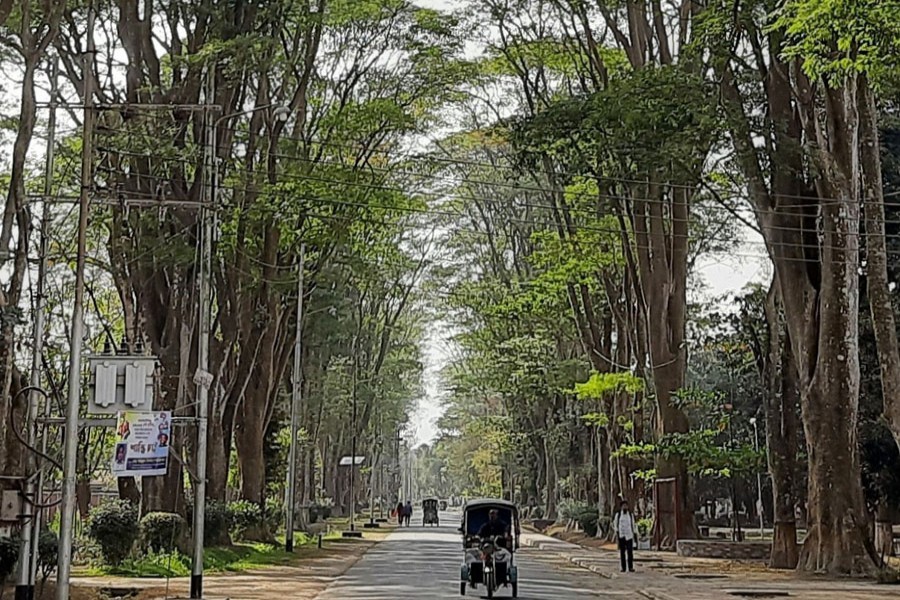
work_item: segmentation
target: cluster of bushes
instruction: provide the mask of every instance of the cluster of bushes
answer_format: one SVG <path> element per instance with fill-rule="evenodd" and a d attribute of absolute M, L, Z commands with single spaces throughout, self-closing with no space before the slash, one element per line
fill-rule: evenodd
<path fill-rule="evenodd" d="M 588 536 L 595 536 L 599 533 L 604 537 L 611 534 L 613 519 L 607 516 L 600 517 L 597 509 L 584 502 L 572 500 L 567 500 L 560 503 L 559 510 L 561 517 L 572 524 L 576 524 Z M 652 530 L 653 522 L 652 518 L 643 518 L 636 521 L 639 538 L 644 539 L 648 538 Z"/>
<path fill-rule="evenodd" d="M 187 552 L 190 544 L 190 522 L 192 508 L 188 513 L 188 519 L 176 513 L 152 512 L 141 518 L 136 506 L 124 500 L 110 500 L 90 510 L 86 533 L 90 541 L 94 543 L 104 563 L 111 565 L 119 565 L 136 551 L 154 553 Z M 282 511 L 277 507 L 264 512 L 259 505 L 244 500 L 230 503 L 210 502 L 205 506 L 205 538 L 207 546 L 228 546 L 235 540 L 256 540 L 272 536 L 270 532 L 276 530 L 280 522 Z"/>
<path fill-rule="evenodd" d="M 598 530 L 605 536 L 609 531 L 610 525 L 610 521 L 609 517 L 600 518 L 598 509 L 589 505 L 585 502 L 574 500 L 565 500 L 560 503 L 559 510 L 560 516 L 570 523 L 575 523 L 587 535 L 593 537 L 597 535 Z"/>

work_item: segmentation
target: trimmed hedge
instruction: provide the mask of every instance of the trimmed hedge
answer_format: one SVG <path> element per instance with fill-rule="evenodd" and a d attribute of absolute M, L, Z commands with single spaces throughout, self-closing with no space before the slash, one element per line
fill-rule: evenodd
<path fill-rule="evenodd" d="M 140 526 L 142 547 L 157 552 L 170 552 L 180 547 L 187 528 L 185 519 L 178 513 L 150 512 L 141 519 Z"/>
<path fill-rule="evenodd" d="M 91 539 L 98 544 L 104 560 L 108 565 L 118 565 L 129 556 L 140 534 L 140 525 L 137 507 L 128 502 L 123 500 L 112 500 L 101 503 L 90 511 L 86 532 Z"/>
<path fill-rule="evenodd" d="M 258 531 L 265 527 L 266 522 L 262 509 L 258 504 L 244 500 L 239 500 L 228 504 L 228 510 L 231 532 L 234 538 L 240 540 L 244 540 L 254 536 Z"/>

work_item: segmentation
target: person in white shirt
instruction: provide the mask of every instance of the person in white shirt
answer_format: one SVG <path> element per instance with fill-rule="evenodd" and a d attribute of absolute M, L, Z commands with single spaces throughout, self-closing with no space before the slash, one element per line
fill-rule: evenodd
<path fill-rule="evenodd" d="M 634 516 L 631 512 L 627 501 L 622 501 L 619 512 L 615 515 L 614 527 L 618 540 L 618 546 L 620 555 L 621 571 L 625 573 L 626 569 L 630 572 L 634 572 L 633 561 L 633 557 L 634 541 L 637 536 L 637 529 Z"/>

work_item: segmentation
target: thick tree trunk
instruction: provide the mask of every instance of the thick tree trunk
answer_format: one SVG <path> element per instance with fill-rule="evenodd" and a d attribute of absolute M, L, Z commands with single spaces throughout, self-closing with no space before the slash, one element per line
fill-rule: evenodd
<path fill-rule="evenodd" d="M 557 471 L 555 463 L 555 459 L 551 450 L 548 446 L 545 437 L 544 442 L 545 472 L 547 481 L 545 488 L 546 497 L 545 500 L 545 518 L 552 519 L 556 518 L 557 506 L 557 491 L 556 489 L 558 484 Z"/>
<path fill-rule="evenodd" d="M 799 320 L 801 315 L 788 313 L 792 342 L 797 353 L 801 385 L 801 398 L 809 459 L 808 493 L 809 515 L 808 532 L 798 564 L 798 569 L 839 574 L 870 574 L 875 566 L 875 555 L 867 521 L 860 472 L 857 430 L 860 371 L 858 346 L 860 177 L 858 157 L 858 122 L 855 80 L 850 77 L 840 90 L 824 90 L 829 120 L 827 132 L 817 123 L 821 177 L 818 183 L 821 197 L 830 199 L 822 203 L 821 281 L 815 318 L 812 322 Z M 786 289 L 796 283 L 782 279 L 781 283 L 788 308 Z"/>
<path fill-rule="evenodd" d="M 662 499 L 661 504 L 666 507 L 671 505 L 672 511 L 664 515 L 657 515 L 654 524 L 657 539 L 662 549 L 673 549 L 678 539 L 687 539 L 695 537 L 695 529 L 692 500 L 693 495 L 685 461 L 679 457 L 658 457 L 656 463 L 657 475 L 658 479 L 676 479 L 679 491 L 675 497 Z M 658 413 L 657 436 L 661 437 L 666 434 L 689 431 L 689 425 L 685 413 L 671 405 L 672 393 L 683 387 L 684 370 L 681 361 L 671 362 L 655 369 L 653 379 L 656 386 Z"/>
<path fill-rule="evenodd" d="M 136 506 L 140 504 L 141 498 L 141 494 L 134 477 L 119 477 L 117 480 L 117 487 L 120 499 L 128 502 Z"/>
<path fill-rule="evenodd" d="M 238 459 L 241 470 L 241 498 L 262 506 L 265 499 L 265 478 L 266 468 L 264 454 L 265 417 L 264 412 L 259 403 L 252 401 L 249 396 L 258 392 L 247 390 L 247 397 L 242 404 L 241 417 L 235 428 L 235 440 Z"/>
<path fill-rule="evenodd" d="M 773 491 L 774 535 L 769 567 L 779 569 L 795 569 L 800 555 L 796 534 L 796 522 L 794 509 L 797 497 L 794 479 L 797 465 L 799 392 L 797 368 L 787 332 L 781 327 L 776 279 L 772 284 L 767 299 L 765 310 L 768 332 L 768 357 L 765 362 L 764 383 L 766 390 L 765 404 L 767 456 Z"/>
<path fill-rule="evenodd" d="M 849 75 L 838 89 L 825 82 L 816 87 L 797 66 L 781 61 L 784 45 L 781 32 L 771 31 L 766 38 L 771 63 L 766 70 L 768 79 L 763 89 L 772 126 L 763 132 L 769 152 L 763 164 L 753 136 L 760 135 L 750 115 L 756 101 L 744 96 L 730 68 L 722 71 L 723 96 L 731 116 L 732 135 L 779 282 L 791 344 L 798 366 L 801 400 L 808 453 L 808 533 L 797 566 L 802 570 L 849 574 L 872 573 L 875 563 L 863 499 L 856 434 L 859 390 L 858 322 L 860 181 L 857 76 Z M 809 171 L 801 148 L 812 147 L 816 153 L 816 199 L 803 176 Z"/>
<path fill-rule="evenodd" d="M 891 296 L 887 265 L 888 258 L 885 229 L 885 213 L 876 99 L 867 81 L 862 79 L 859 88 L 860 140 L 860 159 L 863 176 L 863 201 L 865 220 L 866 279 L 868 300 L 876 342 L 884 407 L 884 415 L 896 442 L 900 447 L 900 348 Z"/>
<path fill-rule="evenodd" d="M 207 496 L 210 500 L 225 501 L 230 458 L 227 453 L 223 423 L 220 415 L 212 414 L 209 420 L 209 425 L 207 465 L 208 482 L 207 489 Z"/>

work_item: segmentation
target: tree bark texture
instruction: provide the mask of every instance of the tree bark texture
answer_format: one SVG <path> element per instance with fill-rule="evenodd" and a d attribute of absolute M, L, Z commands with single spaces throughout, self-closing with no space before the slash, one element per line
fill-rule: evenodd
<path fill-rule="evenodd" d="M 766 447 L 773 494 L 774 536 L 769 564 L 770 568 L 785 569 L 796 569 L 799 557 L 799 548 L 797 542 L 795 508 L 797 501 L 795 478 L 797 467 L 799 395 L 797 366 L 793 358 L 789 337 L 782 324 L 780 295 L 777 278 L 772 281 L 766 300 L 765 307 L 767 348 L 758 348 L 760 353 L 765 352 L 765 356 L 758 356 L 758 362 L 765 391 Z"/>
<path fill-rule="evenodd" d="M 765 170 L 753 142 L 754 130 L 745 108 L 745 99 L 730 70 L 722 71 L 722 88 L 736 149 L 749 186 L 754 206 L 779 282 L 791 346 L 797 364 L 802 413 L 808 453 L 808 533 L 797 565 L 800 570 L 847 574 L 870 573 L 874 567 L 874 550 L 868 529 L 861 482 L 856 431 L 860 380 L 858 347 L 859 245 L 860 198 L 859 131 L 856 78 L 849 78 L 839 90 L 825 84 L 814 87 L 798 66 L 781 62 L 783 39 L 773 30 L 767 37 L 773 65 L 760 71 L 766 74 L 764 85 L 771 123 L 766 132 L 768 157 Z M 814 142 L 817 175 L 815 189 L 807 182 L 802 151 L 805 141 Z"/>
<path fill-rule="evenodd" d="M 900 447 L 900 350 L 888 276 L 888 257 L 885 228 L 885 207 L 878 126 L 878 110 L 874 93 L 867 80 L 861 78 L 858 95 L 860 128 L 860 161 L 862 169 L 862 198 L 865 220 L 865 244 L 867 295 L 875 335 L 882 391 L 884 416 L 896 442 Z"/>

